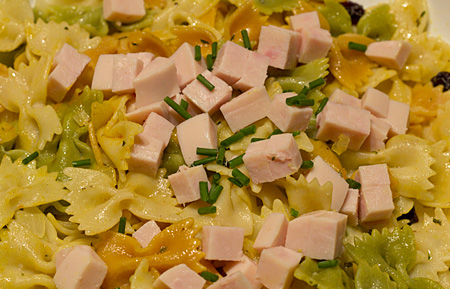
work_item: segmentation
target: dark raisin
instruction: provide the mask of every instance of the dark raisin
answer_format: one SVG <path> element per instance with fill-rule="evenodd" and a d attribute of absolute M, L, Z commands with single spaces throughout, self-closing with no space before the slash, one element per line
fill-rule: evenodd
<path fill-rule="evenodd" d="M 356 25 L 361 17 L 363 16 L 365 12 L 364 8 L 360 4 L 352 2 L 353 1 L 347 1 L 339 3 L 342 4 L 349 14 L 351 18 L 353 26 L 354 25 Z"/>
<path fill-rule="evenodd" d="M 407 213 L 402 215 L 397 218 L 398 221 L 403 220 L 408 220 L 408 224 L 410 224 L 410 225 L 418 222 L 419 220 L 414 208 L 414 207 Z"/>
<path fill-rule="evenodd" d="M 443 72 L 440 72 L 435 76 L 431 79 L 431 81 L 434 87 L 438 86 L 439 85 L 443 85 L 444 87 L 443 91 L 446 91 L 450 89 L 450 72 L 445 71 L 441 71 Z"/>

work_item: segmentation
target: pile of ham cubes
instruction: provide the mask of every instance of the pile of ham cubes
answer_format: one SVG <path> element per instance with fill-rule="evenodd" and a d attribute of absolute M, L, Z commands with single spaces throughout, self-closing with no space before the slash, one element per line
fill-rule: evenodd
<path fill-rule="evenodd" d="M 236 132 L 267 116 L 283 133 L 249 145 L 243 160 L 252 182 L 256 184 L 270 182 L 298 171 L 303 161 L 291 131 L 305 131 L 313 112 L 311 107 L 286 106 L 286 99 L 296 93 L 281 93 L 270 98 L 264 86 L 269 66 L 280 69 L 292 69 L 299 63 L 307 63 L 326 56 L 332 44 L 332 37 L 327 30 L 321 29 L 317 12 L 310 12 L 290 17 L 290 30 L 273 26 L 262 27 L 257 51 L 251 51 L 230 41 L 225 42 L 218 53 L 212 71 L 207 70 L 203 58 L 196 62 L 194 47 L 185 42 L 170 58 L 156 57 L 151 53 L 107 54 L 99 56 L 91 88 L 104 92 L 105 99 L 113 95 L 135 94 L 135 101 L 128 107 L 127 119 L 144 124 L 144 131 L 136 137 L 129 164 L 129 170 L 155 176 L 161 163 L 163 152 L 169 141 L 172 131 L 176 127 L 179 144 L 187 166 L 180 167 L 178 172 L 168 177 L 178 203 L 185 204 L 200 199 L 199 182 L 209 182 L 204 166 L 191 166 L 193 162 L 204 157 L 196 154 L 196 148 L 217 148 L 217 128 L 210 116 L 220 110 L 232 131 Z M 261 255 L 258 264 L 243 254 L 244 229 L 238 227 L 204 226 L 202 232 L 202 247 L 206 260 L 223 262 L 226 275 L 208 288 L 224 288 L 257 289 L 264 286 L 270 289 L 288 288 L 293 278 L 293 272 L 303 256 L 321 260 L 333 260 L 339 256 L 343 248 L 343 239 L 347 223 L 354 226 L 361 222 L 371 222 L 389 218 L 394 208 L 388 170 L 385 164 L 359 167 L 354 179 L 362 185 L 360 189 L 349 189 L 348 183 L 318 155 L 313 161 L 314 166 L 305 177 L 308 182 L 316 179 L 322 185 L 328 182 L 333 183 L 331 211 L 317 211 L 304 214 L 290 221 L 282 213 L 274 213 L 268 216 L 258 234 L 253 246 Z M 330 97 L 329 102 L 317 117 L 317 139 L 338 141 L 342 134 L 349 138 L 348 149 L 378 150 L 384 147 L 384 142 L 388 137 L 406 132 L 409 109 L 408 105 L 392 100 L 385 94 L 370 87 L 360 100 L 338 89 Z M 59 252 L 56 256 L 57 270 L 54 279 L 58 288 L 99 288 L 107 271 L 106 265 L 89 246 L 76 246 Z M 66 43 L 54 58 L 52 70 L 48 80 L 48 96 L 60 102 L 91 60 Z M 407 42 L 387 41 L 370 44 L 365 54 L 373 60 L 392 68 L 402 68 L 408 56 L 411 47 Z M 207 281 L 182 263 L 166 271 L 152 284 L 156 288 L 202 288 Z M 123 5 L 117 0 L 105 1 L 105 19 L 127 23 L 141 19 L 145 14 L 140 5 Z M 160 230 L 157 223 L 150 220 L 132 235 L 145 247 Z M 189 102 L 187 111 L 194 117 L 185 120 L 162 100 L 168 96 L 178 103 L 182 100 Z M 200 73 L 215 87 L 212 92 L 196 79 Z M 239 96 L 232 98 L 233 89 L 241 91 Z M 131 7 L 139 7 L 134 11 L 127 11 Z"/>

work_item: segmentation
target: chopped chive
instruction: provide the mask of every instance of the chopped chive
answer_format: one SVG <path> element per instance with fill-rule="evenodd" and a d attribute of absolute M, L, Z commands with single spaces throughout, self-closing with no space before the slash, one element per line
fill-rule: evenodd
<path fill-rule="evenodd" d="M 256 142 L 264 140 L 266 139 L 262 138 L 252 138 L 251 140 L 252 144 L 254 142 Z"/>
<path fill-rule="evenodd" d="M 125 234 L 126 218 L 127 217 L 121 217 L 119 221 L 119 225 L 118 232 L 124 234 Z"/>
<path fill-rule="evenodd" d="M 169 97 L 165 97 L 164 100 L 168 105 L 172 108 L 180 115 L 185 119 L 188 119 L 192 117 L 190 114 L 173 100 Z"/>
<path fill-rule="evenodd" d="M 243 187 L 243 185 L 240 181 L 235 178 L 231 177 L 229 177 L 228 180 L 239 187 Z"/>
<path fill-rule="evenodd" d="M 202 74 L 199 74 L 196 79 L 201 83 L 210 91 L 214 90 L 215 86 L 208 81 Z"/>
<path fill-rule="evenodd" d="M 348 44 L 348 49 L 355 50 L 362 52 L 365 52 L 367 49 L 367 45 L 362 44 L 358 43 L 357 43 L 350 41 Z"/>
<path fill-rule="evenodd" d="M 425 9 L 424 12 L 423 10 L 420 16 L 421 19 L 426 13 Z"/>
<path fill-rule="evenodd" d="M 433 223 L 440 224 L 438 225 L 442 225 L 442 221 L 438 219 L 434 218 L 433 219 Z"/>
<path fill-rule="evenodd" d="M 300 92 L 299 95 L 303 94 L 304 95 L 308 94 L 308 92 L 309 92 L 311 88 L 307 86 L 304 86 Z"/>
<path fill-rule="evenodd" d="M 309 160 L 305 161 L 303 161 L 301 167 L 299 168 L 304 169 L 309 169 L 313 168 L 314 164 L 313 161 Z"/>
<path fill-rule="evenodd" d="M 300 135 L 300 131 L 296 131 L 292 132 L 292 134 L 294 137 Z"/>
<path fill-rule="evenodd" d="M 218 44 L 217 42 L 213 42 L 212 45 L 212 49 L 211 54 L 213 59 L 215 59 L 217 56 L 217 52 Z"/>
<path fill-rule="evenodd" d="M 285 102 L 286 104 L 286 105 L 290 106 L 297 105 L 297 103 L 299 100 L 303 100 L 306 99 L 306 95 L 302 94 L 298 94 L 298 95 L 292 97 L 286 98 Z"/>
<path fill-rule="evenodd" d="M 275 129 L 269 136 L 269 138 L 274 135 L 282 134 L 283 132 L 279 129 Z"/>
<path fill-rule="evenodd" d="M 224 165 L 225 148 L 226 147 L 220 147 L 218 151 L 217 160 L 217 162 L 216 163 L 220 165 Z"/>
<path fill-rule="evenodd" d="M 215 173 L 212 178 L 213 178 L 213 183 L 218 184 L 221 178 L 221 175 L 219 173 Z"/>
<path fill-rule="evenodd" d="M 295 99 L 293 105 L 303 107 L 309 106 L 313 106 L 315 102 L 314 99 L 305 99 L 297 98 L 299 99 Z"/>
<path fill-rule="evenodd" d="M 32 153 L 26 157 L 22 160 L 22 164 L 26 165 L 39 156 L 39 153 L 36 151 Z"/>
<path fill-rule="evenodd" d="M 200 276 L 204 278 L 207 281 L 212 282 L 216 282 L 219 278 L 219 276 L 213 273 L 206 271 L 204 271 L 200 273 Z"/>
<path fill-rule="evenodd" d="M 187 111 L 187 109 L 189 105 L 189 104 L 186 100 L 182 99 L 181 98 L 180 105 L 183 109 Z"/>
<path fill-rule="evenodd" d="M 192 165 L 193 166 L 203 165 L 214 161 L 216 160 L 216 156 L 212 156 L 198 160 L 194 161 Z"/>
<path fill-rule="evenodd" d="M 201 215 L 212 214 L 216 213 L 216 209 L 217 210 L 215 206 L 211 206 L 207 207 L 202 207 L 198 208 L 198 214 Z"/>
<path fill-rule="evenodd" d="M 246 186 L 250 183 L 250 179 L 238 169 L 234 168 L 232 172 L 232 176 L 238 180 L 242 185 Z"/>
<path fill-rule="evenodd" d="M 223 189 L 223 186 L 215 184 L 211 187 L 211 189 L 209 195 L 209 199 L 207 202 L 212 205 L 213 204 L 216 202 L 220 195 Z"/>
<path fill-rule="evenodd" d="M 243 164 L 243 156 L 246 154 L 242 154 L 234 158 L 228 162 L 230 168 L 233 169 L 242 164 Z"/>
<path fill-rule="evenodd" d="M 291 208 L 290 212 L 291 216 L 295 217 L 294 218 L 298 217 L 299 213 L 298 211 L 293 208 Z"/>
<path fill-rule="evenodd" d="M 168 248 L 165 246 L 161 246 L 159 252 L 159 253 L 163 253 L 167 251 Z"/>
<path fill-rule="evenodd" d="M 204 44 L 208 44 L 210 43 L 206 40 L 202 39 L 199 40 Z"/>
<path fill-rule="evenodd" d="M 241 33 L 243 41 L 244 47 L 249 50 L 253 50 L 252 49 L 250 41 L 247 30 L 245 29 L 240 31 L 242 32 Z"/>
<path fill-rule="evenodd" d="M 195 48 L 195 59 L 196 61 L 200 61 L 201 59 L 201 47 L 198 45 L 196 45 Z"/>
<path fill-rule="evenodd" d="M 310 90 L 315 88 L 321 85 L 325 84 L 325 82 L 324 78 L 319 78 L 309 83 L 309 88 Z"/>
<path fill-rule="evenodd" d="M 72 166 L 75 167 L 79 167 L 90 166 L 91 164 L 91 160 L 89 159 L 83 159 L 81 160 L 77 160 L 72 162 Z"/>
<path fill-rule="evenodd" d="M 199 188 L 201 200 L 207 202 L 209 200 L 208 187 L 208 182 L 204 181 L 200 181 L 199 184 Z"/>
<path fill-rule="evenodd" d="M 244 135 L 245 136 L 249 136 L 247 135 L 254 134 L 256 131 L 256 127 L 255 125 L 251 125 L 249 126 L 244 128 L 240 130 Z"/>
<path fill-rule="evenodd" d="M 222 141 L 221 141 L 220 145 L 223 147 L 227 147 L 236 142 L 244 138 L 244 134 L 241 132 L 237 132 L 237 133 L 233 135 Z"/>
<path fill-rule="evenodd" d="M 338 264 L 338 260 L 334 259 L 336 260 L 330 260 L 322 261 L 318 262 L 318 267 L 321 268 L 329 268 L 336 267 Z"/>
<path fill-rule="evenodd" d="M 212 55 L 213 54 L 208 54 L 206 57 L 206 61 L 207 69 L 210 71 L 212 71 L 214 62 Z"/>
<path fill-rule="evenodd" d="M 316 111 L 315 116 L 317 116 L 324 108 L 327 102 L 328 102 L 328 98 L 324 98 L 320 103 Z"/>
<path fill-rule="evenodd" d="M 358 182 L 352 179 L 348 178 L 347 180 L 346 178 L 346 181 L 349 185 L 350 188 L 355 189 L 359 189 L 361 188 L 361 184 Z"/>
<path fill-rule="evenodd" d="M 208 148 L 203 148 L 197 147 L 196 152 L 197 155 L 203 155 L 212 156 L 216 156 L 218 151 L 216 150 L 218 149 Z"/>

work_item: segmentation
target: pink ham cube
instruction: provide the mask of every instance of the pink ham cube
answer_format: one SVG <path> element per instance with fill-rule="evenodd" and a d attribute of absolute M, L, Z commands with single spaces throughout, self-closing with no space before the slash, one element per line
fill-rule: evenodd
<path fill-rule="evenodd" d="M 156 289 L 202 289 L 206 282 L 207 281 L 194 271 L 184 264 L 180 264 L 171 268 L 163 273 L 154 281 L 153 286 Z"/>
<path fill-rule="evenodd" d="M 222 46 L 218 52 L 217 57 L 214 63 L 212 74 L 220 78 L 230 85 L 234 84 L 237 81 L 241 78 L 244 71 L 245 71 L 244 67 L 246 66 L 250 52 L 249 50 L 231 41 L 226 41 Z"/>
<path fill-rule="evenodd" d="M 195 201 L 200 199 L 200 195 L 199 182 L 207 182 L 209 187 L 210 187 L 207 175 L 205 170 L 203 166 L 197 166 L 191 167 L 181 166 L 178 172 L 167 176 L 173 190 L 178 203 L 183 204 Z"/>
<path fill-rule="evenodd" d="M 128 120 L 138 123 L 143 124 L 144 122 L 147 118 L 152 112 L 157 114 L 167 119 L 169 118 L 169 113 L 167 108 L 167 104 L 163 101 L 159 101 L 145 106 L 138 109 L 136 109 L 135 103 L 133 103 L 128 106 L 126 116 Z"/>
<path fill-rule="evenodd" d="M 132 234 L 132 238 L 133 237 L 139 242 L 143 249 L 144 248 L 148 246 L 148 245 L 151 241 L 157 234 L 161 232 L 160 228 L 155 221 L 151 220 L 145 223 L 145 224 Z"/>
<path fill-rule="evenodd" d="M 368 88 L 366 92 L 363 95 L 361 101 L 361 107 L 371 112 L 374 116 L 381 117 L 386 117 L 387 115 L 389 104 L 389 96 L 386 94 L 376 89 L 372 88 Z"/>
<path fill-rule="evenodd" d="M 228 262 L 227 263 L 223 268 L 227 275 L 231 275 L 235 273 L 236 272 L 242 272 L 250 283 L 253 289 L 259 289 L 263 286 L 262 285 L 260 281 L 256 279 L 257 264 L 256 262 L 252 260 L 244 254 L 243 255 L 240 261 L 236 261 Z"/>
<path fill-rule="evenodd" d="M 340 89 L 335 89 L 333 93 L 330 95 L 329 100 L 331 102 L 338 103 L 350 106 L 357 108 L 361 108 L 361 100 L 358 98 L 345 92 Z"/>
<path fill-rule="evenodd" d="M 276 126 L 284 132 L 305 131 L 308 126 L 314 110 L 310 107 L 305 107 L 289 106 L 285 103 L 287 98 L 296 96 L 298 94 L 290 92 L 286 92 L 288 93 L 277 94 L 273 96 L 267 116 Z"/>
<path fill-rule="evenodd" d="M 347 215 L 331 211 L 320 210 L 305 214 L 289 222 L 286 238 L 285 247 L 296 251 L 300 250 L 306 256 L 314 259 L 331 260 L 339 256 L 343 249 L 343 241 L 347 220 Z"/>
<path fill-rule="evenodd" d="M 253 247 L 258 251 L 272 247 L 280 246 L 284 246 L 286 235 L 288 223 L 287 219 L 283 213 L 273 213 L 267 216 L 254 242 Z"/>
<path fill-rule="evenodd" d="M 372 165 L 360 166 L 356 172 L 355 176 L 355 180 L 361 184 L 361 186 L 368 187 L 376 186 L 381 185 L 390 185 L 390 180 L 388 168 L 386 164 L 375 164 L 377 165 Z"/>
<path fill-rule="evenodd" d="M 202 234 L 202 249 L 205 254 L 205 259 L 208 260 L 235 261 L 241 260 L 243 253 L 242 249 L 244 238 L 244 228 L 235 227 L 213 226 L 208 225 L 203 227 Z"/>
<path fill-rule="evenodd" d="M 136 77 L 141 71 L 143 67 L 143 61 L 135 57 L 128 55 L 119 55 L 113 58 L 113 69 L 112 88 L 112 92 L 116 94 L 130 94 L 135 92 L 133 81 Z"/>
<path fill-rule="evenodd" d="M 300 46 L 298 52 L 298 62 L 303 63 L 309 63 L 315 60 L 326 57 L 330 48 L 332 44 L 332 37 L 329 31 L 324 29 L 316 28 L 310 28 L 301 30 L 300 37 Z"/>
<path fill-rule="evenodd" d="M 289 288 L 293 278 L 294 269 L 298 266 L 303 255 L 296 251 L 280 246 L 264 249 L 261 254 L 256 273 L 257 277 L 262 284 L 269 289 L 285 289 Z"/>
<path fill-rule="evenodd" d="M 405 64 L 412 49 L 412 45 L 405 41 L 396 41 L 392 40 L 390 41 L 386 41 L 374 42 L 368 45 L 367 49 L 365 52 L 365 54 L 368 58 L 377 63 L 384 66 L 395 69 L 401 69 Z"/>
<path fill-rule="evenodd" d="M 153 112 L 150 113 L 145 122 L 143 127 L 144 131 L 135 137 L 148 139 L 152 138 L 156 138 L 163 141 L 164 147 L 168 145 L 174 126 L 173 124 L 159 114 Z"/>
<path fill-rule="evenodd" d="M 220 279 L 208 287 L 208 288 L 213 289 L 251 289 L 253 288 L 250 282 L 244 274 L 243 272 L 238 271 L 224 277 Z"/>
<path fill-rule="evenodd" d="M 320 22 L 319 17 L 317 11 L 313 11 L 311 12 L 307 12 L 294 15 L 289 17 L 290 21 L 290 29 L 294 31 L 301 32 L 302 29 L 320 28 Z"/>
<path fill-rule="evenodd" d="M 195 48 L 187 42 L 184 42 L 170 57 L 175 63 L 177 71 L 178 80 L 179 88 L 184 89 L 186 85 L 193 81 L 197 76 L 199 74 L 206 70 L 206 66 L 205 61 L 202 56 L 200 61 L 195 61 Z"/>
<path fill-rule="evenodd" d="M 268 113 L 271 101 L 269 96 L 264 86 L 260 86 L 251 89 L 234 98 L 220 107 L 220 109 L 231 130 L 235 132 L 265 117 Z"/>
<path fill-rule="evenodd" d="M 128 170 L 138 172 L 152 176 L 156 176 L 157 172 L 162 160 L 163 153 L 165 146 L 163 141 L 159 139 L 155 138 L 151 138 L 143 142 L 138 141 L 134 144 L 131 151 L 131 156 L 128 160 Z"/>
<path fill-rule="evenodd" d="M 270 66 L 281 69 L 293 69 L 297 64 L 297 53 L 299 49 L 300 37 L 299 33 L 294 31 L 270 25 L 271 26 L 261 26 L 258 48 L 257 52 L 267 56 L 270 58 Z"/>
<path fill-rule="evenodd" d="M 339 212 L 348 216 L 347 223 L 352 226 L 356 226 L 358 225 L 358 221 L 359 199 L 359 190 L 355 189 L 349 189 L 346 197 L 342 206 Z"/>
<path fill-rule="evenodd" d="M 193 104 L 190 100 L 186 98 L 183 94 L 180 93 L 170 98 L 173 100 L 178 104 L 180 104 L 182 100 L 188 102 L 188 106 L 187 111 L 191 116 L 195 116 L 199 114 L 203 113 L 200 109 Z M 165 103 L 166 108 L 168 112 L 168 116 L 167 119 L 176 126 L 186 120 L 185 119 L 171 107 L 167 104 Z"/>
<path fill-rule="evenodd" d="M 113 75 L 113 68 L 114 58 L 121 56 L 117 54 L 103 54 L 99 56 L 94 72 L 91 88 L 93 89 L 102 91 L 106 99 L 111 97 L 112 93 Z"/>
<path fill-rule="evenodd" d="M 389 106 L 387 116 L 386 118 L 380 118 L 385 121 L 391 125 L 388 135 L 390 137 L 401 134 L 405 134 L 408 128 L 408 124 L 410 107 L 409 105 L 401 102 L 390 99 L 389 102 Z"/>
<path fill-rule="evenodd" d="M 371 121 L 370 134 L 366 139 L 361 147 L 361 149 L 369 151 L 375 151 L 386 148 L 384 141 L 388 138 L 388 133 L 392 126 L 382 119 L 376 117 L 371 114 Z"/>
<path fill-rule="evenodd" d="M 129 0 L 125 1 L 121 0 L 103 0 L 103 16 L 106 20 L 111 21 L 116 21 L 124 23 L 130 23 L 135 22 L 141 19 L 145 16 L 146 12 L 144 2 L 144 0 Z"/>
<path fill-rule="evenodd" d="M 244 67 L 242 70 L 242 75 L 240 79 L 236 82 L 232 84 L 233 88 L 238 89 L 241 91 L 246 91 L 252 88 L 256 87 L 263 86 L 267 77 L 267 72 L 270 61 L 270 58 L 262 54 L 253 51 L 249 51 L 250 53 L 248 57 Z"/>

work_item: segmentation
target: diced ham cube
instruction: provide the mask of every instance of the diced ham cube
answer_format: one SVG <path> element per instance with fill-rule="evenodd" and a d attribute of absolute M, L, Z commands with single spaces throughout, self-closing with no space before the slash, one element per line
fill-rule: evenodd
<path fill-rule="evenodd" d="M 349 137 L 350 141 L 347 148 L 354 150 L 358 150 L 366 139 L 370 132 L 370 113 L 366 110 L 353 107 L 337 103 L 328 102 L 322 112 L 318 114 L 317 123 L 318 130 L 315 138 L 326 141 L 331 140 L 337 142 L 341 134 Z"/>
<path fill-rule="evenodd" d="M 320 28 L 320 22 L 319 17 L 317 11 L 312 11 L 294 15 L 289 17 L 290 21 L 290 29 L 299 32 L 303 29 L 318 28 Z"/>
<path fill-rule="evenodd" d="M 245 275 L 241 272 L 238 271 L 233 273 L 232 274 L 220 279 L 208 287 L 208 288 L 213 289 L 251 289 L 253 288 L 251 284 Z"/>
<path fill-rule="evenodd" d="M 279 246 L 278 247 L 274 247 L 263 250 L 261 254 L 257 269 L 257 277 L 263 285 L 269 289 L 285 289 L 289 288 L 293 278 L 294 269 L 298 266 L 303 255 L 300 253 L 285 247 Z"/>
<path fill-rule="evenodd" d="M 136 58 L 142 61 L 143 63 L 143 68 L 145 68 L 155 57 L 156 56 L 152 53 L 148 52 L 139 52 L 137 53 L 128 53 L 127 56 L 131 56 Z"/>
<path fill-rule="evenodd" d="M 167 177 L 169 181 L 173 190 L 178 203 L 180 204 L 184 204 L 188 202 L 192 202 L 200 199 L 200 194 L 199 183 L 203 181 L 208 183 L 210 187 L 206 172 L 203 166 L 196 166 L 188 168 L 186 166 L 182 166 L 177 173 L 172 174 Z"/>
<path fill-rule="evenodd" d="M 185 96 L 201 110 L 204 112 L 211 114 L 215 113 L 219 108 L 220 106 L 230 100 L 232 96 L 232 88 L 225 82 L 221 79 L 215 76 L 207 70 L 206 70 L 201 73 L 215 88 L 211 91 L 203 84 L 199 80 L 195 79 L 184 88 L 182 92 Z"/>
<path fill-rule="evenodd" d="M 338 103 L 350 106 L 357 108 L 361 108 L 361 101 L 360 99 L 345 92 L 340 89 L 335 89 L 335 91 L 330 95 L 329 100 L 331 102 Z"/>
<path fill-rule="evenodd" d="M 174 60 L 177 69 L 178 83 L 181 89 L 185 89 L 186 85 L 193 81 L 197 76 L 199 74 L 206 70 L 206 66 L 205 61 L 202 57 L 200 61 L 195 61 L 195 48 L 187 42 L 185 42 L 169 57 Z"/>
<path fill-rule="evenodd" d="M 174 61 L 168 58 L 161 57 L 157 57 L 147 65 L 135 79 L 134 84 L 136 95 L 136 107 L 140 108 L 153 103 L 161 101 L 167 96 L 172 97 L 181 91 L 178 85 L 177 70 Z"/>
<path fill-rule="evenodd" d="M 113 74 L 113 68 L 114 58 L 121 56 L 117 54 L 103 54 L 99 56 L 97 63 L 95 67 L 91 88 L 97 90 L 99 90 L 103 92 L 105 98 L 109 98 L 112 94 Z"/>
<path fill-rule="evenodd" d="M 80 53 L 74 48 L 68 44 L 66 42 L 55 56 L 55 67 L 48 76 L 47 89 L 48 96 L 58 103 L 63 100 L 66 94 L 76 81 L 90 61 L 89 57 Z"/>
<path fill-rule="evenodd" d="M 121 0 L 103 0 L 103 16 L 106 20 L 111 21 L 116 21 L 124 23 L 130 23 L 135 22 L 141 19 L 145 16 L 146 12 L 144 2 L 144 0 L 129 0 L 125 1 Z"/>
<path fill-rule="evenodd" d="M 249 51 L 250 53 L 244 66 L 241 78 L 231 86 L 236 89 L 243 91 L 249 90 L 254 87 L 263 86 L 267 77 L 267 72 L 270 61 L 270 58 L 257 52 Z"/>
<path fill-rule="evenodd" d="M 288 93 L 277 94 L 273 96 L 267 116 L 276 126 L 284 132 L 305 131 L 308 126 L 314 110 L 310 107 L 305 107 L 289 106 L 285 103 L 287 98 L 296 96 L 298 94 L 290 92 L 286 92 Z"/>
<path fill-rule="evenodd" d="M 285 247 L 296 251 L 300 250 L 306 256 L 314 259 L 331 260 L 339 256 L 343 249 L 343 241 L 347 220 L 347 215 L 331 211 L 320 210 L 305 214 L 289 222 L 286 239 Z"/>
<path fill-rule="evenodd" d="M 203 156 L 197 155 L 196 150 L 198 147 L 203 148 L 217 148 L 217 127 L 207 113 L 203 113 L 195 116 L 183 122 L 177 126 L 177 135 L 183 157 L 187 165 L 191 165 L 195 161 L 205 157 Z"/>
<path fill-rule="evenodd" d="M 390 185 L 390 180 L 388 168 L 386 164 L 375 164 L 377 165 L 372 165 L 360 166 L 356 172 L 355 176 L 355 180 L 360 183 L 362 187 L 369 187 L 381 185 Z"/>
<path fill-rule="evenodd" d="M 294 31 L 270 25 L 271 26 L 261 26 L 258 48 L 257 52 L 267 56 L 270 58 L 270 66 L 281 69 L 293 69 L 297 64 L 297 53 L 299 49 L 300 37 L 299 33 Z"/>
<path fill-rule="evenodd" d="M 156 289 L 187 289 L 185 288 L 194 289 L 202 289 L 206 281 L 206 280 L 199 275 L 194 271 L 184 264 L 180 264 L 171 268 L 163 273 L 154 281 L 153 286 Z"/>
<path fill-rule="evenodd" d="M 242 272 L 248 280 L 250 283 L 253 289 L 259 289 L 263 286 L 262 285 L 260 281 L 256 279 L 257 263 L 252 260 L 244 254 L 243 255 L 240 261 L 238 261 L 228 262 L 223 268 L 227 275 L 230 275 L 235 273 L 236 272 Z"/>
<path fill-rule="evenodd" d="M 54 255 L 55 265 L 56 270 L 58 270 L 59 267 L 64 260 L 67 256 L 69 252 L 74 248 L 72 247 L 68 247 L 59 251 Z"/>
<path fill-rule="evenodd" d="M 60 263 L 53 278 L 55 284 L 58 289 L 98 289 L 102 284 L 107 272 L 107 266 L 105 263 L 96 253 L 91 247 L 84 245 L 77 245 L 71 249 Z"/>
<path fill-rule="evenodd" d="M 375 62 L 381 65 L 396 69 L 401 69 L 405 64 L 412 49 L 412 45 L 405 41 L 396 41 L 392 40 L 390 41 L 386 41 L 374 42 L 368 45 L 365 55 L 370 59 Z"/>
<path fill-rule="evenodd" d="M 156 138 L 151 138 L 144 143 L 135 143 L 131 150 L 131 156 L 128 162 L 128 167 L 130 171 L 138 172 L 152 176 L 156 176 L 157 170 L 161 164 L 163 153 L 165 146 L 163 141 Z"/>
<path fill-rule="evenodd" d="M 388 110 L 387 117 L 382 119 L 392 126 L 387 136 L 391 137 L 397 135 L 406 133 L 408 127 L 408 123 L 410 107 L 409 105 L 401 102 L 390 99 L 389 102 L 389 106 Z"/>
<path fill-rule="evenodd" d="M 241 78 L 243 73 L 250 54 L 249 50 L 231 41 L 226 41 L 228 42 L 224 43 L 218 52 L 217 57 L 214 63 L 212 74 L 220 78 L 230 85 L 234 84 L 237 81 Z"/>
<path fill-rule="evenodd" d="M 374 115 L 378 117 L 386 117 L 387 115 L 389 104 L 389 96 L 386 94 L 376 89 L 372 88 L 368 88 L 366 92 L 363 95 L 361 101 L 361 107 L 369 111 Z"/>
<path fill-rule="evenodd" d="M 271 101 L 269 96 L 264 86 L 260 86 L 251 89 L 234 98 L 230 101 L 222 105 L 220 109 L 231 130 L 235 132 L 267 116 Z"/>
<path fill-rule="evenodd" d="M 135 91 L 133 82 L 137 75 L 142 71 L 143 65 L 143 61 L 142 61 L 135 57 L 127 55 L 119 55 L 113 58 L 113 69 L 112 88 L 112 92 L 116 94 L 131 94 Z"/>
<path fill-rule="evenodd" d="M 392 192 L 389 185 L 378 185 L 380 186 L 365 187 L 361 187 L 361 193 L 359 203 L 359 217 L 362 223 L 375 221 L 386 220 L 390 218 L 394 209 L 394 206 L 392 196 Z"/>
<path fill-rule="evenodd" d="M 249 145 L 243 158 L 244 163 L 250 175 L 252 182 L 256 184 L 266 182 L 270 182 L 296 172 L 300 167 L 302 163 L 302 158 L 299 150 L 294 138 L 290 133 L 273 135 L 270 139 L 254 142 Z"/>
<path fill-rule="evenodd" d="M 307 182 L 311 182 L 315 177 L 321 186 L 330 181 L 333 184 L 332 195 L 331 209 L 338 211 L 340 210 L 345 199 L 348 191 L 349 186 L 347 182 L 343 179 L 341 175 L 334 170 L 329 164 L 324 161 L 322 157 L 316 156 L 313 160 L 314 165 L 306 177 Z"/>
<path fill-rule="evenodd" d="M 202 234 L 202 249 L 205 254 L 205 259 L 208 260 L 235 261 L 239 261 L 242 257 L 243 253 L 242 249 L 244 238 L 244 228 L 235 227 L 213 226 L 208 225 L 203 227 Z"/>
<path fill-rule="evenodd" d="M 169 113 L 167 108 L 167 104 L 163 101 L 159 101 L 145 106 L 138 109 L 136 109 L 135 104 L 135 103 L 129 106 L 127 110 L 126 116 L 128 120 L 138 123 L 143 124 L 144 122 L 150 114 L 151 112 L 156 113 L 161 116 L 167 119 L 169 118 Z"/>
<path fill-rule="evenodd" d="M 355 189 L 349 189 L 347 195 L 341 208 L 340 213 L 347 215 L 348 217 L 347 221 L 349 225 L 353 226 L 357 226 L 358 225 L 358 221 L 359 199 L 359 190 Z"/>
<path fill-rule="evenodd" d="M 199 114 L 203 113 L 200 109 L 193 104 L 190 100 L 186 98 L 183 94 L 180 93 L 170 98 L 172 98 L 177 104 L 180 104 L 182 99 L 183 100 L 188 102 L 188 106 L 187 111 L 191 116 L 195 116 Z M 168 112 L 168 120 L 175 125 L 182 123 L 185 119 L 171 107 L 167 104 L 165 104 Z"/>
<path fill-rule="evenodd" d="M 388 133 L 392 126 L 385 121 L 372 115 L 371 118 L 371 124 L 370 133 L 361 147 L 363 149 L 369 151 L 375 151 L 386 148 L 384 141 L 388 138 Z"/>
<path fill-rule="evenodd" d="M 253 246 L 258 252 L 271 247 L 284 246 L 286 235 L 288 223 L 287 219 L 283 213 L 273 213 L 267 216 L 254 242 Z"/>
<path fill-rule="evenodd" d="M 139 242 L 142 247 L 143 248 L 147 247 L 151 241 L 157 234 L 161 232 L 160 228 L 155 221 L 151 220 L 145 223 L 145 224 L 132 234 L 132 238 L 133 237 Z"/>
<path fill-rule="evenodd" d="M 309 63 L 315 60 L 326 57 L 331 47 L 332 43 L 332 37 L 329 31 L 324 29 L 316 28 L 310 28 L 301 30 L 300 37 L 300 45 L 298 53 L 298 62 L 305 63 Z"/>
<path fill-rule="evenodd" d="M 168 120 L 156 113 L 150 113 L 145 122 L 143 127 L 144 131 L 135 137 L 150 139 L 148 138 L 156 138 L 163 141 L 164 147 L 168 145 L 172 132 L 174 128 L 174 125 L 168 121 Z"/>

